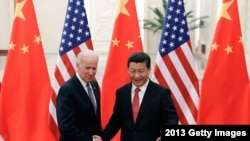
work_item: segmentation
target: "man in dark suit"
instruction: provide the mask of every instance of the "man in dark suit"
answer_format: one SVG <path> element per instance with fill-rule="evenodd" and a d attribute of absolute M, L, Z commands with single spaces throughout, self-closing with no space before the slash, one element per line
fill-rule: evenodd
<path fill-rule="evenodd" d="M 151 70 L 150 68 L 151 64 L 151 60 L 148 54 L 141 52 L 136 52 L 129 57 L 127 64 L 128 72 L 131 82 L 123 86 L 116 91 L 116 98 L 113 113 L 101 136 L 104 141 L 111 140 L 120 128 L 121 130 L 121 141 L 156 141 L 161 140 L 160 134 L 162 126 L 171 125 L 177 125 L 179 120 L 177 114 L 177 113 L 170 95 L 171 94 L 170 90 L 159 85 L 150 80 L 149 78 Z M 134 91 L 138 89 L 139 93 Z"/>
<path fill-rule="evenodd" d="M 57 99 L 56 110 L 58 126 L 60 133 L 60 141 L 92 141 L 99 140 L 92 135 L 100 135 L 101 131 L 100 108 L 100 92 L 98 83 L 95 80 L 95 75 L 97 70 L 98 60 L 98 56 L 91 50 L 84 50 L 77 55 L 76 70 L 77 68 L 76 74 L 62 85 L 59 90 Z"/>

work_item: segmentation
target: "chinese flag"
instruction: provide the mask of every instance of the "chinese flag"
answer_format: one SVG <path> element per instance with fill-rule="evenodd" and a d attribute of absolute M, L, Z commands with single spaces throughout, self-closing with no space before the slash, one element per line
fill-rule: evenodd
<path fill-rule="evenodd" d="M 197 124 L 250 124 L 250 119 L 249 113 L 250 111 L 249 107 L 250 102 L 249 93 L 249 81 L 245 59 L 239 16 L 238 11 L 238 7 L 237 0 L 223 0 L 223 3 L 221 12 L 211 47 L 210 53 L 204 74 L 201 86 L 201 94 L 198 115 Z"/>
<path fill-rule="evenodd" d="M 48 110 L 51 87 L 46 63 L 39 31 L 32 0 L 16 0 L 16 9 L 13 22 L 12 33 L 10 40 L 9 45 L 5 69 L 3 76 L 0 98 L 0 133 L 5 141 L 52 141 L 54 140 L 48 124 Z"/>
<path fill-rule="evenodd" d="M 120 87 L 129 81 L 128 73 L 127 68 L 127 60 L 130 55 L 134 52 L 143 51 L 143 49 L 140 35 L 137 15 L 135 3 L 135 0 L 120 0 L 118 11 L 114 26 L 112 38 L 109 51 L 106 67 L 103 78 L 102 83 L 102 91 L 101 104 L 102 102 L 101 110 L 102 124 L 104 128 L 108 122 L 110 117 L 112 113 L 115 100 L 115 95 L 116 89 Z M 114 139 L 115 140 L 119 140 L 119 132 Z"/>

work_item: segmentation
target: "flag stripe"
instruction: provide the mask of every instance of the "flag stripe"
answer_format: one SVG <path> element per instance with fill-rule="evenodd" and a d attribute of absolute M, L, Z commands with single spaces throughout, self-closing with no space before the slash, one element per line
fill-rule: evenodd
<path fill-rule="evenodd" d="M 187 54 L 186 52 L 191 53 L 190 49 L 186 49 L 190 47 L 186 46 L 184 46 L 188 44 L 183 44 L 180 48 L 176 49 L 176 55 L 178 55 L 178 58 L 177 56 L 173 56 L 172 61 L 173 63 L 173 60 L 180 61 L 175 64 L 174 64 L 177 69 L 176 69 L 181 76 L 182 80 L 182 81 L 187 89 L 190 88 L 190 95 L 195 103 L 194 104 L 197 110 L 198 107 L 199 97 L 197 90 L 192 82 L 195 80 L 197 83 L 197 78 L 194 71 L 195 70 L 193 66 L 192 68 L 191 65 L 194 64 L 194 60 L 187 60 L 189 58 L 193 58 L 192 55 L 191 56 Z M 186 54 L 185 55 L 182 53 L 186 53 Z M 170 56 L 172 56 L 171 53 Z M 195 112 L 197 112 L 196 110 Z M 188 94 L 188 91 L 187 92 Z"/>
<path fill-rule="evenodd" d="M 62 63 L 62 61 L 61 63 L 59 58 L 57 62 L 58 65 L 55 67 L 55 71 L 54 75 L 55 77 L 53 78 L 58 80 L 57 81 L 53 81 L 52 84 L 53 87 L 55 92 L 57 93 L 58 90 L 61 85 L 63 84 L 64 80 L 63 75 L 62 75 L 60 70 L 59 69 Z M 64 75 L 68 75 L 68 73 L 64 73 Z"/>
<path fill-rule="evenodd" d="M 192 101 L 190 105 L 190 103 L 186 102 L 185 97 L 186 99 L 190 98 L 189 95 L 184 96 L 182 95 L 187 93 L 188 92 L 183 92 L 182 94 L 181 90 L 186 88 L 182 85 L 180 85 L 184 83 L 181 81 L 176 81 L 178 75 L 172 74 L 171 73 L 173 72 L 174 66 L 172 65 L 170 60 L 166 61 L 162 60 L 162 58 L 159 58 L 157 64 L 156 64 L 159 68 L 160 71 L 163 76 L 158 76 L 160 79 L 164 78 L 164 81 L 159 81 L 159 78 L 158 80 L 161 85 L 162 85 L 165 83 L 169 84 L 168 85 L 164 85 L 170 87 L 173 94 L 177 102 L 176 104 L 177 104 L 180 106 L 181 111 L 178 113 L 183 112 L 185 116 L 185 120 L 182 121 L 182 117 L 180 120 L 181 124 L 182 123 L 186 120 L 190 122 L 188 123 L 194 124 L 195 122 L 196 116 L 195 116 L 196 114 L 190 111 L 192 110 L 185 108 L 188 107 L 193 103 Z M 164 57 L 165 60 L 168 57 Z M 166 64 L 167 61 L 170 64 Z M 197 111 L 197 107 L 196 110 L 193 112 Z M 172 67 L 173 69 L 171 69 Z M 156 71 L 155 73 L 157 73 Z M 155 77 L 154 75 L 153 77 Z M 182 89 L 180 89 L 181 87 Z M 178 83 L 179 82 L 181 83 Z"/>
<path fill-rule="evenodd" d="M 187 74 L 192 82 L 196 81 L 197 83 L 197 74 L 195 73 L 196 71 L 195 63 L 192 62 L 195 62 L 192 51 L 190 49 L 189 45 L 186 43 L 185 43 L 178 49 L 176 49 L 177 54 L 180 59 L 179 59 L 182 63 L 183 67 L 182 68 L 186 70 L 183 72 L 188 72 L 185 74 Z"/>
<path fill-rule="evenodd" d="M 166 81 L 164 80 L 166 80 L 164 76 L 163 76 L 161 71 L 158 66 L 159 65 L 155 65 L 154 73 L 154 77 L 153 75 L 152 80 L 166 87 L 169 87 Z M 171 95 L 171 96 L 173 99 L 175 106 L 177 112 L 180 117 L 184 117 L 185 116 L 180 107 L 180 106 L 177 101 L 175 95 Z M 183 124 L 188 124 L 187 118 L 182 118 L 180 122 Z M 159 79 L 156 79 L 157 78 Z"/>

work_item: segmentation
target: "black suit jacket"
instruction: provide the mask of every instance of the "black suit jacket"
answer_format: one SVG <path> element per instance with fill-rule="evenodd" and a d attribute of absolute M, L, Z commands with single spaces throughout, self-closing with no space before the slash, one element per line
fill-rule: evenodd
<path fill-rule="evenodd" d="M 95 115 L 94 108 L 85 90 L 80 82 L 75 75 L 71 78 L 60 87 L 57 98 L 56 109 L 58 125 L 60 132 L 60 141 L 92 141 L 92 135 L 96 134 L 98 136 L 101 132 L 100 109 L 100 92 L 98 83 L 95 81 L 91 82 L 92 87 L 94 92 L 97 104 L 97 115 Z"/>
<path fill-rule="evenodd" d="M 149 83 L 146 89 L 144 97 L 141 104 L 136 122 L 134 124 L 132 113 L 131 94 L 132 82 L 120 88 L 116 92 L 116 98 L 113 113 L 108 124 L 105 128 L 103 132 L 102 137 L 104 141 L 110 140 L 116 134 L 119 129 L 121 129 L 121 141 L 155 141 L 160 135 L 160 131 L 162 126 L 169 125 L 177 125 L 179 120 L 172 100 L 170 96 L 170 90 L 163 87 L 149 80 Z"/>

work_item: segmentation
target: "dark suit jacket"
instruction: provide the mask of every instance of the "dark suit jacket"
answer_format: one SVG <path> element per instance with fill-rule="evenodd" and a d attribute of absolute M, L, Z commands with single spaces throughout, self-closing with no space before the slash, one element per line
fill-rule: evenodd
<path fill-rule="evenodd" d="M 121 129 L 121 141 L 155 141 L 160 135 L 160 131 L 162 126 L 169 125 L 177 125 L 179 120 L 172 100 L 170 96 L 170 90 L 163 87 L 155 83 L 150 80 L 140 107 L 137 119 L 135 125 L 134 123 L 132 113 L 131 97 L 131 93 L 132 83 L 130 83 L 120 88 L 116 92 L 116 98 L 113 113 L 108 124 L 105 128 L 102 135 L 103 140 L 106 141 L 110 140 L 116 134 L 119 129 Z"/>
<path fill-rule="evenodd" d="M 96 134 L 98 136 L 101 132 L 100 109 L 100 92 L 98 83 L 95 81 L 91 82 L 92 87 L 94 92 L 97 103 L 97 115 L 95 115 L 94 108 L 85 90 L 76 76 L 75 75 L 71 78 L 60 87 L 57 98 L 56 109 L 58 125 L 60 132 L 60 141 L 92 141 L 92 135 Z"/>

